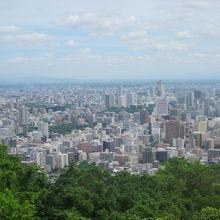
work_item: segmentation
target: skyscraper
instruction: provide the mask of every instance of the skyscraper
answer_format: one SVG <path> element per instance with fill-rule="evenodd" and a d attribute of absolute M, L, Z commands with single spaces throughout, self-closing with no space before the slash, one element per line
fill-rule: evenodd
<path fill-rule="evenodd" d="M 147 110 L 142 110 L 140 113 L 140 124 L 142 125 L 146 123 L 149 123 L 149 114 Z"/>
<path fill-rule="evenodd" d="M 116 93 L 117 97 L 119 97 L 123 95 L 123 86 L 118 86 L 117 89 Z"/>
<path fill-rule="evenodd" d="M 105 140 L 107 141 L 103 141 L 103 153 L 107 148 L 109 152 L 113 152 L 114 150 L 114 141 L 112 140 Z"/>
<path fill-rule="evenodd" d="M 137 104 L 137 97 L 135 93 L 128 93 L 127 96 L 127 107 L 131 107 L 129 106 L 133 105 Z"/>
<path fill-rule="evenodd" d="M 142 158 L 143 163 L 152 163 L 156 158 L 156 152 L 155 148 L 150 147 L 146 147 L 143 149 Z"/>
<path fill-rule="evenodd" d="M 184 125 L 181 125 L 180 121 L 173 120 L 169 120 L 171 121 L 166 122 L 165 127 L 165 141 L 170 144 L 172 144 L 173 137 L 174 138 L 180 138 L 178 137 L 183 138 L 184 136 Z"/>
<path fill-rule="evenodd" d="M 192 91 L 188 93 L 187 96 L 187 107 L 189 108 L 190 107 L 194 107 L 195 106 L 194 97 L 194 91 L 193 93 Z"/>
<path fill-rule="evenodd" d="M 26 133 L 28 132 L 28 108 L 25 106 L 21 106 L 19 110 L 19 123 L 22 128 L 23 126 L 23 132 Z"/>
<path fill-rule="evenodd" d="M 126 106 L 122 104 L 123 94 L 123 86 L 118 86 L 116 92 L 116 99 L 117 107 L 119 107 Z"/>
<path fill-rule="evenodd" d="M 157 100 L 156 103 L 156 111 L 158 116 L 161 115 L 167 115 L 168 113 L 168 101 L 164 100 Z"/>
<path fill-rule="evenodd" d="M 157 82 L 156 89 L 156 95 L 160 97 L 164 97 L 166 94 L 164 82 L 161 80 Z"/>
<path fill-rule="evenodd" d="M 48 123 L 46 122 L 39 122 L 38 125 L 38 132 L 39 130 L 42 134 L 42 135 L 47 137 L 48 139 L 49 132 Z"/>
<path fill-rule="evenodd" d="M 111 94 L 107 94 L 109 95 L 105 95 L 105 104 L 107 108 L 110 108 L 115 106 L 115 96 Z"/>

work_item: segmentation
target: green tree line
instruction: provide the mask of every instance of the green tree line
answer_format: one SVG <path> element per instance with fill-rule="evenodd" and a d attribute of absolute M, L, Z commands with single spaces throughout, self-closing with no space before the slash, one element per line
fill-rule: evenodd
<path fill-rule="evenodd" d="M 49 182 L 47 175 L 42 169 L 37 166 L 22 167 L 20 160 L 17 156 L 7 154 L 7 147 L 4 145 L 0 145 L 0 219 L 13 220 L 29 219 L 60 220 L 169 220 L 220 220 L 220 165 L 204 165 L 198 162 L 192 163 L 176 158 L 173 159 L 165 165 L 165 169 L 159 170 L 157 174 L 152 176 L 146 175 L 132 175 L 127 172 L 120 172 L 114 175 L 107 171 L 101 169 L 93 164 L 89 164 L 85 162 L 79 164 L 73 163 L 66 169 L 62 173 L 54 183 Z"/>
<path fill-rule="evenodd" d="M 64 135 L 68 134 L 72 132 L 72 130 L 83 130 L 87 127 L 94 127 L 91 125 L 78 125 L 70 123 L 68 124 L 53 125 L 49 127 L 49 132 L 52 133 L 59 133 Z"/>

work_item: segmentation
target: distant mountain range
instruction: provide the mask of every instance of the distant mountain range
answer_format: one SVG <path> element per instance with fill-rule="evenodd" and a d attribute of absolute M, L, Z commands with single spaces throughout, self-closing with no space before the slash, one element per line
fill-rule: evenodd
<path fill-rule="evenodd" d="M 25 84 L 29 83 L 34 84 L 59 84 L 72 83 L 76 83 L 77 80 L 73 79 L 57 78 L 50 77 L 46 76 L 27 76 L 21 75 L 23 76 L 0 76 L 0 84 Z"/>
<path fill-rule="evenodd" d="M 117 85 L 122 84 L 126 86 L 142 85 L 145 84 L 145 85 L 154 84 L 159 79 L 114 79 L 110 80 L 102 79 L 82 79 L 64 78 L 60 78 L 45 76 L 39 75 L 41 76 L 33 76 L 25 75 L 21 74 L 20 76 L 16 75 L 16 76 L 11 75 L 7 74 L 9 75 L 0 75 L 0 86 L 14 85 L 35 84 L 45 85 L 50 84 L 74 84 L 83 85 L 102 86 Z M 166 79 L 160 78 L 165 81 L 166 84 L 199 84 L 203 85 L 212 84 L 220 84 L 220 79 L 170 79 Z"/>

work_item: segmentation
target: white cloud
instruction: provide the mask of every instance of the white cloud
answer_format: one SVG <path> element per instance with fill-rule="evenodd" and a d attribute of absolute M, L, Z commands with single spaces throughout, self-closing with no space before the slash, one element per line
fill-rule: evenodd
<path fill-rule="evenodd" d="M 81 53 L 89 53 L 93 50 L 90 48 L 83 48 L 78 51 Z"/>
<path fill-rule="evenodd" d="M 44 54 L 44 57 L 53 57 L 54 55 L 54 53 L 49 53 L 51 52 Z"/>
<path fill-rule="evenodd" d="M 145 64 L 148 59 L 142 57 L 143 54 L 149 54 L 152 68 L 161 73 L 161 76 L 165 72 L 192 71 L 185 68 L 184 61 L 188 58 L 206 63 L 208 72 L 214 65 L 209 64 L 206 60 L 219 60 L 219 46 L 220 26 L 218 22 L 220 18 L 220 0 L 159 0 L 155 1 L 147 0 L 140 0 L 139 4 L 133 0 L 112 2 L 95 0 L 86 4 L 82 1 L 77 2 L 77 4 L 70 0 L 68 4 L 61 4 L 58 0 L 53 2 L 54 7 L 50 7 L 50 4 L 46 1 L 44 2 L 45 10 L 36 10 L 36 7 L 40 9 L 42 5 L 41 0 L 24 5 L 19 1 L 14 1 L 12 9 L 1 11 L 0 16 L 2 22 L 0 26 L 0 40 L 1 48 L 7 51 L 19 66 L 23 63 L 23 70 L 27 69 L 28 72 L 36 71 L 37 68 L 28 68 L 28 65 L 33 67 L 31 62 L 37 61 L 33 64 L 34 66 L 40 68 L 37 62 L 42 59 L 33 55 L 45 50 L 58 53 L 62 56 L 63 52 L 63 46 L 72 46 L 73 49 L 79 41 L 80 45 L 76 47 L 78 50 L 72 50 L 75 54 L 68 64 L 70 68 L 65 70 L 65 63 L 57 64 L 58 57 L 50 58 L 57 68 L 51 70 L 52 74 L 59 75 L 61 71 L 66 73 L 73 74 L 73 69 L 77 72 L 76 68 L 73 68 L 75 63 L 90 63 L 91 66 L 97 64 L 93 69 L 87 66 L 89 72 L 107 72 L 114 75 L 117 69 L 119 74 L 124 71 L 126 73 L 132 71 L 130 67 L 133 62 L 142 65 L 134 65 L 133 72 L 149 69 Z M 23 72 L 8 63 L 1 71 L 9 72 L 8 68 L 14 68 L 14 72 Z M 131 58 L 124 56 L 128 54 L 140 54 L 139 59 L 135 56 Z M 114 68 L 114 66 L 129 64 L 127 68 Z M 53 22 L 60 21 L 59 26 L 53 27 Z M 94 51 L 99 51 L 99 55 L 94 55 Z M 48 59 L 53 55 L 48 55 L 44 59 Z M 92 13 L 82 13 L 87 11 L 92 10 Z M 54 37 L 46 34 L 54 33 Z M 79 70 L 87 67 L 79 66 Z M 30 30 L 22 29 L 29 26 Z M 111 71 L 109 64 L 113 66 Z M 172 69 L 176 64 L 176 70 Z M 189 53 L 194 55 L 189 57 Z M 197 68 L 202 68 L 199 64 Z M 216 54 L 211 56 L 209 53 Z M 15 13 L 20 16 L 14 16 Z M 21 28 L 18 31 L 17 26 Z M 21 55 L 17 57 L 17 53 Z M 167 61 L 169 57 L 169 64 Z"/>
<path fill-rule="evenodd" d="M 175 38 L 180 39 L 191 39 L 195 37 L 195 36 L 188 31 L 180 31 L 182 32 L 178 32 L 175 34 Z"/>
<path fill-rule="evenodd" d="M 115 36 L 114 32 L 103 32 L 102 35 L 104 37 L 114 37 Z"/>
<path fill-rule="evenodd" d="M 151 38 L 147 35 L 147 31 L 141 30 L 138 31 L 130 32 L 120 37 L 121 40 L 124 40 L 133 46 L 133 49 L 137 51 L 154 50 L 159 50 L 157 51 L 167 50 L 180 51 L 187 50 L 189 47 L 189 45 L 185 43 L 180 42 L 176 40 L 169 40 L 171 41 L 162 38 L 158 38 L 158 40 Z M 176 38 L 185 37 L 193 37 L 186 32 L 178 32 L 180 33 L 176 34 Z"/>
<path fill-rule="evenodd" d="M 23 62 L 28 61 L 32 58 L 22 57 L 17 57 L 13 58 L 9 60 L 6 61 L 11 62 L 22 62 L 25 61 Z"/>
<path fill-rule="evenodd" d="M 58 60 L 61 64 L 65 63 L 66 64 L 83 64 L 94 63 L 92 64 L 97 63 L 102 63 L 104 61 L 104 57 L 99 55 L 94 55 L 86 53 L 84 53 L 81 51 L 77 52 L 79 53 L 75 53 L 59 59 Z"/>
<path fill-rule="evenodd" d="M 56 47 L 60 47 L 61 45 L 61 43 L 59 42 L 57 42 L 53 45 Z"/>
<path fill-rule="evenodd" d="M 8 26 L 0 26 L 0 32 L 6 33 L 15 32 L 19 30 L 20 30 L 20 28 L 12 25 Z"/>
<path fill-rule="evenodd" d="M 200 58 L 211 59 L 216 58 L 220 58 L 220 54 L 213 54 L 199 53 L 195 53 L 190 55 L 191 57 Z"/>
<path fill-rule="evenodd" d="M 217 36 L 218 38 L 220 35 L 220 28 L 219 24 L 215 24 L 211 23 L 213 24 L 205 24 L 200 27 L 200 31 L 199 29 L 201 35 Z"/>
<path fill-rule="evenodd" d="M 189 45 L 185 43 L 183 43 L 176 41 L 170 41 L 166 43 L 163 42 L 161 43 L 153 41 L 152 41 L 147 44 L 143 45 L 141 45 L 137 46 L 132 49 L 139 51 L 152 50 L 165 51 L 163 50 L 172 51 L 184 51 L 188 49 L 189 49 Z"/>
<path fill-rule="evenodd" d="M 97 32 L 92 32 L 88 35 L 95 38 L 102 37 L 111 38 L 115 36 L 115 33 L 112 31 L 103 31 L 99 32 L 101 31 L 95 31 Z"/>
<path fill-rule="evenodd" d="M 136 29 L 140 27 L 141 24 L 143 26 L 136 16 L 128 16 L 122 17 L 111 15 L 110 15 L 100 12 L 96 13 L 86 13 L 78 15 L 73 15 L 68 17 L 63 21 L 62 21 L 57 24 L 66 26 L 70 28 L 87 30 L 88 31 L 105 31 L 109 32 L 123 30 Z"/>
<path fill-rule="evenodd" d="M 60 59 L 58 61 L 63 64 L 87 64 L 107 65 L 106 67 L 110 65 L 111 66 L 118 66 L 125 65 L 123 66 L 129 65 L 133 63 L 145 63 L 149 62 L 151 58 L 148 56 L 135 56 L 131 55 L 123 56 L 105 56 L 89 54 L 77 53 L 76 53 Z"/>
<path fill-rule="evenodd" d="M 49 40 L 50 38 L 50 36 L 43 33 L 24 33 L 24 34 L 8 35 L 4 36 L 3 39 L 3 40 L 8 41 L 40 41 Z"/>
<path fill-rule="evenodd" d="M 128 34 L 121 36 L 121 39 L 124 40 L 129 40 L 127 41 L 141 39 L 146 38 L 147 34 L 147 32 L 145 31 L 136 31 L 132 32 L 129 32 Z"/>
<path fill-rule="evenodd" d="M 219 63 L 220 59 L 220 54 L 212 54 L 200 52 L 196 52 L 198 53 L 189 54 L 186 58 L 185 56 L 185 60 L 184 62 L 186 63 L 195 64 L 199 65 L 197 64 L 202 64 L 202 63 L 207 65 L 211 63 L 213 64 L 214 63 Z"/>
<path fill-rule="evenodd" d="M 150 41 L 147 36 L 147 31 L 139 30 L 140 31 L 135 31 L 127 33 L 127 34 L 120 37 L 121 40 L 124 40 L 130 44 L 133 45 L 137 46 L 137 45 L 141 47 L 141 46 L 146 45 L 150 43 Z"/>
<path fill-rule="evenodd" d="M 127 63 L 127 60 L 125 58 L 121 57 L 108 57 L 110 58 L 106 58 L 108 59 L 106 60 L 108 64 L 115 65 L 122 65 Z"/>
<path fill-rule="evenodd" d="M 49 58 L 54 56 L 54 54 L 52 53 L 45 53 L 44 55 L 36 57 L 17 57 L 7 60 L 7 62 L 17 63 L 30 62 L 34 62 L 43 61 L 49 59 Z"/>
<path fill-rule="evenodd" d="M 79 45 L 76 41 L 72 40 L 68 41 L 66 43 L 67 46 L 74 47 L 78 45 Z"/>
<path fill-rule="evenodd" d="M 128 20 L 131 22 L 136 22 L 137 21 L 137 17 L 135 16 L 129 16 Z"/>
<path fill-rule="evenodd" d="M 189 1 L 187 5 L 188 7 L 197 8 L 205 8 L 203 9 L 211 8 L 213 5 L 211 1 L 209 0 L 210 1 L 195 0 L 191 0 L 193 1 Z"/>
<path fill-rule="evenodd" d="M 2 2 L 0 2 L 0 10 L 8 9 L 8 6 Z"/>

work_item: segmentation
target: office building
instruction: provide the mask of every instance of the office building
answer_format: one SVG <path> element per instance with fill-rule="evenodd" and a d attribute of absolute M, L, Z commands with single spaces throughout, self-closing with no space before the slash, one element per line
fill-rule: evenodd
<path fill-rule="evenodd" d="M 157 82 L 156 89 L 156 95 L 159 97 L 165 97 L 166 94 L 164 82 L 161 80 Z"/>
<path fill-rule="evenodd" d="M 143 147 L 142 158 L 142 162 L 145 163 L 153 163 L 154 160 L 155 162 L 156 158 L 156 152 L 155 148 L 151 147 L 145 147 L 144 149 Z"/>

